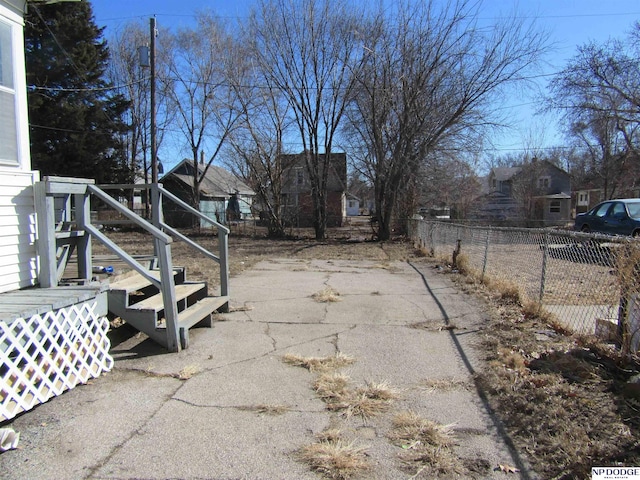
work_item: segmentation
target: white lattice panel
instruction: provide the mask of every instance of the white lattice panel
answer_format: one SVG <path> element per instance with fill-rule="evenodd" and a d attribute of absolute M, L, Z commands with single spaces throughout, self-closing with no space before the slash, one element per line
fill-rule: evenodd
<path fill-rule="evenodd" d="M 89 379 L 98 377 L 102 372 L 109 371 L 113 365 L 113 360 L 109 353 L 110 344 L 107 334 L 109 326 L 108 319 L 95 313 L 97 302 L 92 301 L 40 315 L 35 315 L 28 319 L 17 319 L 10 323 L 0 322 L 0 421 L 7 420 L 74 387 L 79 383 L 86 383 Z"/>

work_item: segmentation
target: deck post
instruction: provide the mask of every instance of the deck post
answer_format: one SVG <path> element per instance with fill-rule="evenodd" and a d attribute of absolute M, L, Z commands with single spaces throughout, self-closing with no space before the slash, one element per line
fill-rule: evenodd
<path fill-rule="evenodd" d="M 56 245 L 55 228 L 55 213 L 54 198 L 47 195 L 45 180 L 34 183 L 34 191 L 37 222 L 37 251 L 39 259 L 39 266 L 38 279 L 40 287 L 47 288 L 54 287 L 58 285 L 57 276 Z"/>
<path fill-rule="evenodd" d="M 219 244 L 219 256 L 220 278 L 220 292 L 221 296 L 229 296 L 229 278 L 228 255 L 228 233 L 225 231 L 219 230 L 218 234 Z M 219 309 L 222 313 L 228 312 L 229 306 L 228 302 Z"/>
<path fill-rule="evenodd" d="M 87 233 L 79 237 L 78 236 L 76 249 L 77 253 L 78 273 L 79 278 L 90 281 L 92 277 L 92 256 L 91 235 L 86 232 L 86 226 L 91 223 L 90 214 L 90 196 L 88 191 L 84 194 L 74 194 L 75 204 L 75 212 L 77 227 L 79 230 Z"/>

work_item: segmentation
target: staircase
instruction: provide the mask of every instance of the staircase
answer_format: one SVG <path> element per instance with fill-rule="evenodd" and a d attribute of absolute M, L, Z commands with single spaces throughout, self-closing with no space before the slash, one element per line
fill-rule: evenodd
<path fill-rule="evenodd" d="M 168 348 L 163 296 L 157 287 L 141 275 L 135 272 L 131 272 L 115 278 L 109 283 L 108 298 L 108 308 L 110 313 L 121 318 L 138 330 L 143 332 L 162 346 Z M 228 296 L 207 296 L 207 282 L 190 282 L 186 280 L 186 270 L 182 267 L 174 267 L 175 300 L 177 309 L 177 325 L 181 349 L 189 348 L 189 329 L 195 326 L 212 327 L 212 313 L 227 306 L 229 300 Z M 160 280 L 160 272 L 157 270 L 149 270 L 149 275 Z"/>
<path fill-rule="evenodd" d="M 203 214 L 163 188 L 161 184 L 127 185 L 108 185 L 96 186 L 93 180 L 57 177 L 46 177 L 34 185 L 39 237 L 37 247 L 40 260 L 39 282 L 41 287 L 55 287 L 66 283 L 65 270 L 72 252 L 77 252 L 77 276 L 70 280 L 75 283 L 88 283 L 94 280 L 92 269 L 92 240 L 99 241 L 134 271 L 110 281 L 108 296 L 108 310 L 147 335 L 171 352 L 178 352 L 189 345 L 189 329 L 194 326 L 211 326 L 211 316 L 214 311 L 228 312 L 229 296 L 228 240 L 229 229 Z M 99 226 L 92 223 L 91 197 L 97 199 L 146 233 L 154 249 L 154 257 L 150 267 L 145 266 L 113 241 Z M 184 242 L 195 251 L 219 266 L 220 276 L 220 297 L 209 296 L 206 282 L 187 282 L 185 269 L 172 265 L 171 244 L 176 241 Z M 165 202 L 172 202 L 182 209 L 217 229 L 218 247 L 217 255 L 204 248 L 164 221 L 163 208 Z M 120 191 L 129 188 L 146 190 L 151 199 L 152 219 L 148 221 L 127 208 L 103 190 L 112 189 Z"/>

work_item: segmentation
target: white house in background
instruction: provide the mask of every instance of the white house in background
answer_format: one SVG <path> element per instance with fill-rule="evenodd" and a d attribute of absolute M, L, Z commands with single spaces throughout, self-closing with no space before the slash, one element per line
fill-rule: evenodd
<path fill-rule="evenodd" d="M 356 216 L 360 215 L 360 199 L 353 194 L 347 193 L 346 196 L 346 216 Z"/>
<path fill-rule="evenodd" d="M 37 281 L 36 227 L 33 185 L 39 178 L 38 172 L 31 170 L 29 147 L 23 27 L 23 17 L 26 6 L 25 0 L 0 0 L 0 226 L 0 293 L 35 285 Z"/>

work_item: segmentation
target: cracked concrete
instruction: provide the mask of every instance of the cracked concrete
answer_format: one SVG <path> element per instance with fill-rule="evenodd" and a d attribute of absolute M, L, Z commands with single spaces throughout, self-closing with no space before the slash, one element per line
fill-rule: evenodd
<path fill-rule="evenodd" d="M 331 425 L 340 427 L 357 445 L 365 446 L 373 469 L 366 476 L 371 479 L 408 478 L 399 459 L 402 451 L 387 439 L 393 413 L 409 409 L 440 423 L 454 425 L 458 440 L 455 453 L 462 459 L 481 459 L 494 467 L 501 463 L 520 467 L 520 478 L 535 478 L 489 411 L 483 393 L 475 389 L 474 376 L 480 354 L 474 348 L 483 315 L 471 298 L 455 290 L 446 278 L 425 264 L 279 259 L 263 262 L 231 280 L 232 311 L 218 316 L 213 328 L 192 330 L 189 350 L 170 355 L 140 334 L 114 341 L 111 351 L 116 361 L 114 370 L 15 419 L 10 426 L 21 433 L 20 448 L 0 456 L 0 479 L 169 479 L 317 479 L 321 477 L 296 460 L 295 451 Z M 283 363 L 280 358 L 287 353 L 317 357 L 334 355 L 339 352 L 355 357 L 355 363 L 341 370 L 356 385 L 382 381 L 401 393 L 389 412 L 366 420 L 330 413 L 311 388 L 316 374 Z M 340 294 L 340 302 L 318 303 L 310 296 L 329 285 Z M 281 406 L 280 415 L 260 414 L 257 406 Z M 503 474 L 489 469 L 473 478 L 502 478 Z M 177 378 L 184 368 L 192 374 L 186 379 Z"/>

